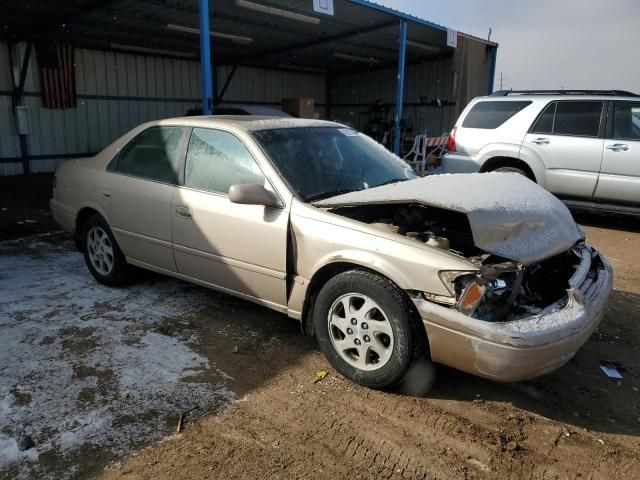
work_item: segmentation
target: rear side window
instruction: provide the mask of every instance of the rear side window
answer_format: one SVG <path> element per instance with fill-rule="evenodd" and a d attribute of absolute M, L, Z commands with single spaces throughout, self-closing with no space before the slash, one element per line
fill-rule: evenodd
<path fill-rule="evenodd" d="M 255 160 L 242 141 L 230 133 L 211 129 L 195 128 L 190 138 L 185 167 L 185 186 L 210 192 L 227 194 L 230 186 L 236 184 L 256 183 L 264 184 L 265 178 Z"/>
<path fill-rule="evenodd" d="M 534 124 L 531 130 L 531 133 L 542 134 L 552 134 L 553 132 L 555 112 L 557 103 L 553 102 L 547 106 Z"/>
<path fill-rule="evenodd" d="M 177 175 L 180 156 L 180 148 L 185 129 L 181 127 L 152 127 L 139 134 L 124 147 L 118 156 L 115 168 L 117 172 L 161 182 L 175 184 L 177 180 Z"/>
<path fill-rule="evenodd" d="M 594 101 L 590 102 L 582 101 L 566 101 L 557 103 L 553 132 L 553 134 L 558 135 L 582 136 L 587 137 L 597 137 L 599 133 L 603 102 Z"/>
<path fill-rule="evenodd" d="M 615 139 L 626 140 L 640 140 L 640 102 L 634 102 L 618 101 L 615 102 L 613 128 L 614 128 L 613 137 Z"/>
<path fill-rule="evenodd" d="M 497 128 L 533 102 L 530 101 L 483 101 L 475 104 L 468 113 L 461 126 L 467 128 L 492 129 Z"/>

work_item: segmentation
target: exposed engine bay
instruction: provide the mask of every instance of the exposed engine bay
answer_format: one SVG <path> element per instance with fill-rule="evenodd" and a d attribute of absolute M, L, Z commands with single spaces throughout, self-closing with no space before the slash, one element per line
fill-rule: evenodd
<path fill-rule="evenodd" d="M 333 213 L 360 221 L 385 231 L 401 235 L 435 248 L 439 248 L 464 257 L 474 264 L 479 270 L 471 272 L 441 272 L 441 278 L 451 293 L 450 297 L 423 294 L 427 300 L 456 308 L 470 317 L 492 322 L 500 322 L 514 320 L 561 308 L 566 304 L 570 287 L 569 281 L 580 264 L 580 257 L 573 248 L 543 261 L 528 266 L 484 251 L 476 247 L 467 214 L 427 205 L 398 203 L 394 204 L 374 204 L 333 208 Z"/>

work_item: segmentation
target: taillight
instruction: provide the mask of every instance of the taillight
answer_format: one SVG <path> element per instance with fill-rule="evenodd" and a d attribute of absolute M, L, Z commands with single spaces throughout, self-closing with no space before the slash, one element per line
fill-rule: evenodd
<path fill-rule="evenodd" d="M 447 148 L 448 152 L 456 152 L 456 145 L 455 138 L 457 127 L 454 127 L 450 133 L 447 143 Z"/>

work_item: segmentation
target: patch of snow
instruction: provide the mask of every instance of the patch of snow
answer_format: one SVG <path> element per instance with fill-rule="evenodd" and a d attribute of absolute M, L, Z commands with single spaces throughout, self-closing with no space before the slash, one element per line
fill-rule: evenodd
<path fill-rule="evenodd" d="M 178 412 L 197 411 L 216 411 L 231 405 L 236 395 L 224 385 L 228 378 L 212 361 L 190 349 L 195 334 L 190 333 L 184 338 L 164 335 L 155 330 L 163 319 L 182 319 L 194 315 L 211 299 L 210 292 L 170 279 L 118 289 L 99 285 L 88 273 L 81 254 L 43 241 L 31 239 L 0 244 L 0 396 L 0 478 L 9 468 L 18 470 L 20 479 L 49 474 L 37 461 L 39 455 L 67 456 L 80 453 L 80 448 L 88 444 L 108 449 L 117 454 L 127 453 L 137 445 L 161 438 L 167 433 L 167 424 Z M 219 372 L 217 384 L 198 381 L 197 376 L 208 369 Z M 34 439 L 36 447 L 23 452 L 19 450 L 17 440 L 26 434 Z M 55 472 L 55 478 L 64 478 L 73 474 L 72 470 Z"/>
<path fill-rule="evenodd" d="M 33 448 L 23 451 L 21 451 L 16 440 L 0 433 L 0 460 L 6 464 L 22 461 L 34 461 L 38 459 L 38 451 Z M 0 467 L 3 465 L 0 462 Z"/>
<path fill-rule="evenodd" d="M 475 244 L 478 248 L 527 265 L 532 264 L 567 250 L 581 238 L 581 233 L 566 206 L 553 195 L 521 175 L 510 173 L 476 173 L 472 174 L 451 174 L 435 175 L 344 194 L 314 203 L 320 207 L 331 207 L 383 203 L 418 203 L 464 213 L 468 216 Z"/>
<path fill-rule="evenodd" d="M 267 117 L 258 119 L 239 122 L 238 125 L 249 131 L 268 130 L 288 128 L 328 127 L 343 127 L 340 124 L 333 122 L 321 120 L 278 117 Z"/>

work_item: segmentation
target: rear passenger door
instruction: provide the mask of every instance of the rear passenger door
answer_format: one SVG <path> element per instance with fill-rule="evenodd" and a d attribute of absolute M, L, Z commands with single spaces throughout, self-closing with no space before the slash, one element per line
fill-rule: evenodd
<path fill-rule="evenodd" d="M 588 200 L 592 199 L 599 175 L 604 143 L 604 101 L 569 100 L 550 102 L 533 124 L 522 145 L 521 155 L 536 155 L 546 167 L 544 185 L 551 192 L 561 197 Z"/>
<path fill-rule="evenodd" d="M 626 203 L 640 205 L 640 101 L 612 101 L 611 105 L 601 171 L 595 196 L 598 201 L 605 202 Z"/>
<path fill-rule="evenodd" d="M 174 126 L 153 126 L 141 132 L 122 148 L 97 181 L 97 195 L 112 230 L 125 256 L 139 262 L 172 272 L 176 270 L 172 249 L 171 220 L 171 202 L 177 180 L 178 167 L 183 154 L 187 138 L 187 128 Z"/>

